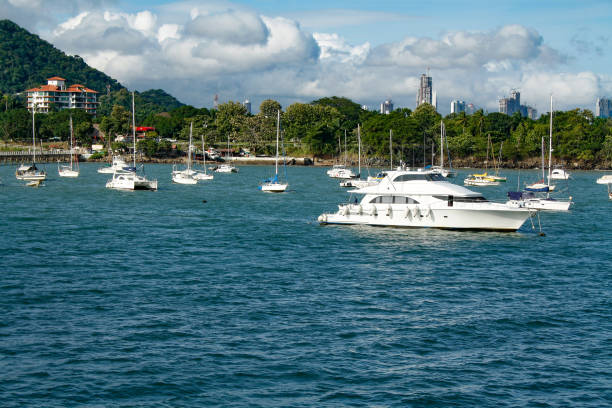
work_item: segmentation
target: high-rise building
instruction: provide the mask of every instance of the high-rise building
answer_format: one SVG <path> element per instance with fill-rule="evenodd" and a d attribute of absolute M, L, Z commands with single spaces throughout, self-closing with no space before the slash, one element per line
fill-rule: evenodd
<path fill-rule="evenodd" d="M 499 100 L 499 112 L 511 116 L 516 112 L 520 112 L 520 92 L 512 89 L 510 98 L 503 98 Z"/>
<path fill-rule="evenodd" d="M 57 77 L 48 78 L 48 84 L 35 88 L 31 88 L 26 91 L 28 100 L 27 105 L 29 110 L 36 108 L 37 112 L 47 113 L 54 108 L 59 110 L 68 109 L 82 109 L 95 116 L 98 104 L 97 99 L 97 91 L 85 87 L 85 86 L 78 84 L 71 85 L 67 87 L 65 84 L 65 78 Z"/>
<path fill-rule="evenodd" d="M 454 100 L 452 101 L 451 102 L 451 113 L 456 113 L 465 112 L 465 110 L 466 106 L 464 101 L 460 100 Z"/>
<path fill-rule="evenodd" d="M 534 108 L 530 106 L 527 106 L 526 108 L 527 112 L 526 113 L 526 117 L 532 119 L 532 120 L 536 120 L 537 118 L 537 109 Z"/>
<path fill-rule="evenodd" d="M 380 113 L 383 114 L 388 114 L 392 112 L 394 107 L 392 102 L 390 99 L 385 101 L 380 105 Z"/>
<path fill-rule="evenodd" d="M 604 98 L 598 98 L 596 104 L 595 111 L 595 115 L 596 117 L 607 118 L 611 116 L 612 114 L 612 102 L 610 99 Z"/>
<path fill-rule="evenodd" d="M 433 94 L 432 85 L 432 78 L 426 74 L 422 74 L 420 78 L 420 82 L 419 87 L 417 94 L 416 101 L 416 105 L 417 107 L 424 103 L 432 104 L 432 98 Z"/>
<path fill-rule="evenodd" d="M 468 103 L 465 109 L 466 113 L 466 114 L 471 115 L 476 111 L 476 109 L 473 103 L 469 103 L 469 105 Z"/>
<path fill-rule="evenodd" d="M 251 114 L 251 103 L 249 99 L 245 99 L 244 103 L 243 101 L 243 106 L 244 106 L 247 112 L 247 114 Z"/>
<path fill-rule="evenodd" d="M 511 116 L 517 112 L 524 117 L 528 117 L 534 119 L 537 115 L 537 110 L 529 106 L 520 104 L 520 93 L 516 90 L 512 90 L 510 97 L 506 98 L 499 99 L 499 112 Z"/>

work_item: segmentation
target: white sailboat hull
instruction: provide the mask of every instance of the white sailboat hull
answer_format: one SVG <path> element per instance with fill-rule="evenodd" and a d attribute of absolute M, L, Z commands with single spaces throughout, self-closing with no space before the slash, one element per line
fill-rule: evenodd
<path fill-rule="evenodd" d="M 60 177 L 75 178 L 79 177 L 79 171 L 77 170 L 72 169 L 69 167 L 60 168 L 58 169 L 58 173 Z"/>
<path fill-rule="evenodd" d="M 211 180 L 215 177 L 211 174 L 208 174 L 204 173 L 196 172 L 193 177 L 197 180 Z"/>
<path fill-rule="evenodd" d="M 358 204 L 352 204 L 340 205 L 338 213 L 330 214 L 324 214 L 319 217 L 320 224 L 345 224 L 418 228 L 439 228 L 443 229 L 515 231 L 524 223 L 530 213 L 529 209 L 519 208 L 511 208 L 503 204 L 487 203 L 488 209 L 478 205 L 462 208 L 455 207 L 437 208 L 432 208 L 428 206 L 416 205 L 400 205 L 374 204 L 362 206 Z"/>
<path fill-rule="evenodd" d="M 172 177 L 172 181 L 177 184 L 194 185 L 198 183 L 198 180 L 196 179 L 191 175 L 184 172 L 176 171 L 178 172 L 173 172 Z"/>
<path fill-rule="evenodd" d="M 18 180 L 31 181 L 42 181 L 46 179 L 46 173 L 42 172 L 39 172 L 35 173 L 31 173 L 19 175 L 15 175 Z"/>
<path fill-rule="evenodd" d="M 612 175 L 605 175 L 597 179 L 596 183 L 599 184 L 612 184 Z"/>
<path fill-rule="evenodd" d="M 531 199 L 526 199 L 514 204 L 526 208 L 535 210 L 552 211 L 569 211 L 572 201 L 564 200 L 556 200 L 548 198 L 535 198 Z"/>
<path fill-rule="evenodd" d="M 265 183 L 260 186 L 262 191 L 267 192 L 271 192 L 276 193 L 285 192 L 289 184 L 285 183 Z"/>
<path fill-rule="evenodd" d="M 488 180 L 480 179 L 465 179 L 464 181 L 464 185 L 475 186 L 483 187 L 486 186 L 496 186 L 501 185 L 499 181 Z"/>

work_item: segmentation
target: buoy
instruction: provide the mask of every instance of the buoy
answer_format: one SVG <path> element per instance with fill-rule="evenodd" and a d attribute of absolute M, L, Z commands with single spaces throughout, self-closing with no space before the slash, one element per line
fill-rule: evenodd
<path fill-rule="evenodd" d="M 207 203 L 207 200 L 202 200 L 202 203 Z"/>

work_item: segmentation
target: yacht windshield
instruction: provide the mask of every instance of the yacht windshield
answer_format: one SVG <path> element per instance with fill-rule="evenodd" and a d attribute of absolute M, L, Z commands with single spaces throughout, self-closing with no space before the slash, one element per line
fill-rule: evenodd
<path fill-rule="evenodd" d="M 441 174 L 433 173 L 417 174 L 411 173 L 413 174 L 402 174 L 396 177 L 393 182 L 416 181 L 414 180 L 429 181 L 444 181 L 445 179 Z"/>

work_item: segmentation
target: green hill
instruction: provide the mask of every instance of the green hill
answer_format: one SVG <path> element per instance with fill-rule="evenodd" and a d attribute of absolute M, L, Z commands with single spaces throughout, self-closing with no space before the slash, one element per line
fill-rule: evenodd
<path fill-rule="evenodd" d="M 47 83 L 47 78 L 54 76 L 60 76 L 66 79 L 68 84 L 79 83 L 99 92 L 100 107 L 98 111 L 100 116 L 109 114 L 114 104 L 119 104 L 131 110 L 127 89 L 116 80 L 102 72 L 90 67 L 78 56 L 69 56 L 38 36 L 31 33 L 9 20 L 0 20 L 0 94 L 16 94 L 32 87 L 39 86 Z M 137 116 L 145 117 L 152 113 L 159 113 L 171 110 L 184 105 L 163 90 L 157 89 L 136 94 Z M 110 86 L 110 98 L 107 92 L 107 85 Z"/>
<path fill-rule="evenodd" d="M 99 71 L 90 67 L 78 56 L 69 56 L 38 36 L 31 33 L 9 20 L 0 20 L 0 92 L 13 94 L 24 91 L 26 89 L 46 83 L 47 78 L 57 75 L 66 78 L 68 83 L 80 83 L 101 93 L 106 91 L 106 87 L 110 84 L 111 90 L 120 90 L 123 86 L 118 81 Z"/>

